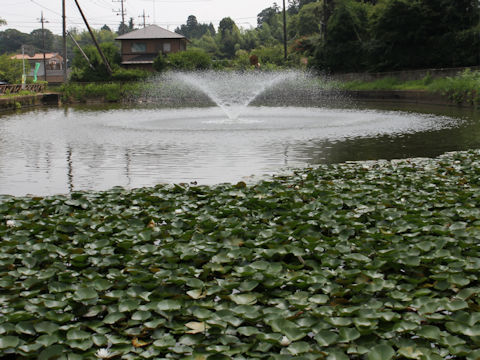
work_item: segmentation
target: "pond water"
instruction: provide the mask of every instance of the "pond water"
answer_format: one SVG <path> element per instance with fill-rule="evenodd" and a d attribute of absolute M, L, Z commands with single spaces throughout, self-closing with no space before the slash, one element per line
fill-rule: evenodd
<path fill-rule="evenodd" d="M 253 180 L 265 175 L 281 172 L 287 169 L 353 160 L 388 159 L 412 157 L 432 157 L 448 151 L 480 148 L 480 121 L 475 111 L 452 108 L 399 107 L 386 104 L 379 106 L 357 104 L 340 108 L 262 107 L 248 106 L 240 116 L 230 120 L 219 107 L 166 109 L 86 106 L 62 108 L 46 108 L 0 116 L 0 194 L 23 195 L 49 195 L 81 190 L 102 190 L 117 186 L 131 188 L 154 185 L 160 183 L 196 182 L 200 184 L 210 184 Z"/>

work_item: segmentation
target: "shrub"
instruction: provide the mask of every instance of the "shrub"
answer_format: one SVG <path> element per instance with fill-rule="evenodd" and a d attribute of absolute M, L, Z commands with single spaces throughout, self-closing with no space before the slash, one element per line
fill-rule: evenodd
<path fill-rule="evenodd" d="M 212 64 L 212 60 L 210 56 L 205 52 L 201 50 L 188 50 L 175 53 L 172 53 L 167 56 L 167 61 L 170 68 L 177 70 L 205 70 L 211 68 Z"/>
<path fill-rule="evenodd" d="M 147 71 L 139 69 L 126 69 L 120 68 L 116 70 L 115 70 L 113 74 L 112 75 L 112 80 L 117 81 L 123 82 L 134 81 L 144 80 L 145 79 L 151 75 L 151 73 Z"/>
<path fill-rule="evenodd" d="M 158 72 L 162 72 L 167 70 L 168 66 L 167 60 L 166 60 L 165 56 L 161 53 L 154 59 L 153 66 L 154 70 Z"/>

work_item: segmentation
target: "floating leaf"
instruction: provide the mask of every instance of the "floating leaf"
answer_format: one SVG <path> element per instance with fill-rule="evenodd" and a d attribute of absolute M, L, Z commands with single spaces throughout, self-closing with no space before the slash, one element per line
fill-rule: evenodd
<path fill-rule="evenodd" d="M 255 295 L 251 294 L 237 294 L 235 295 L 230 295 L 230 299 L 234 302 L 239 305 L 252 305 L 256 303 L 257 302 L 257 298 Z"/>
<path fill-rule="evenodd" d="M 0 336 L 0 349 L 14 348 L 15 347 L 19 344 L 20 341 L 18 337 L 14 336 Z"/>
<path fill-rule="evenodd" d="M 190 322 L 185 324 L 185 326 L 191 330 L 186 331 L 186 333 L 191 334 L 203 333 L 208 327 L 205 322 Z"/>
<path fill-rule="evenodd" d="M 388 360 L 392 359 L 395 355 L 395 352 L 391 346 L 383 344 L 382 344 L 374 346 L 368 353 L 367 358 L 369 360 Z"/>

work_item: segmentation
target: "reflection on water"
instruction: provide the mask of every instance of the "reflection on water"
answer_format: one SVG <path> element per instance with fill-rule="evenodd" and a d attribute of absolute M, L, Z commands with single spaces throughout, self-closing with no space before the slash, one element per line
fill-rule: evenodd
<path fill-rule="evenodd" d="M 386 159 L 426 156 L 435 156 L 447 151 L 478 148 L 480 144 L 480 126 L 477 115 L 471 110 L 427 108 L 396 108 L 375 109 L 359 106 L 353 109 L 301 108 L 249 108 L 238 120 L 230 120 L 217 108 L 185 109 L 149 109 L 95 108 L 43 109 L 0 117 L 0 194 L 23 195 L 27 194 L 42 195 L 71 192 L 77 190 L 102 190 L 118 185 L 130 188 L 153 185 L 164 182 L 182 182 L 197 181 L 200 185 L 245 180 L 251 175 L 260 176 L 277 172 L 284 169 L 351 160 Z"/>

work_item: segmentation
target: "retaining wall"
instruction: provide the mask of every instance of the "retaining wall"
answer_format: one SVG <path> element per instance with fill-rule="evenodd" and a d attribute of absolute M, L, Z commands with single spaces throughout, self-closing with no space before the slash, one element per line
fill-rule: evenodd
<path fill-rule="evenodd" d="M 47 94 L 40 94 L 20 96 L 10 97 L 0 97 L 0 111 L 8 111 L 38 106 L 49 105 L 61 105 L 61 99 L 60 94 L 54 93 L 49 93 Z"/>

